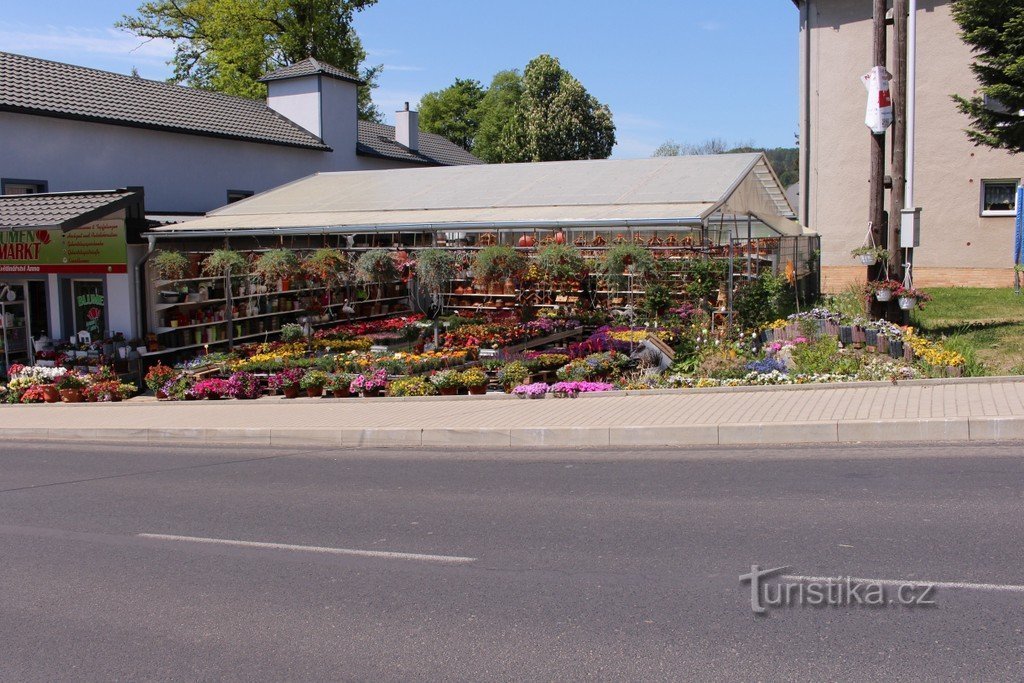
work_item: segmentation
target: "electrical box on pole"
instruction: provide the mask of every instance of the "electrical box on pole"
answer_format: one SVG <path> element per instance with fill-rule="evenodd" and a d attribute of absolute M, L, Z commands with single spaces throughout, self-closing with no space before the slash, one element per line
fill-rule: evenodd
<path fill-rule="evenodd" d="M 921 207 L 915 208 L 906 208 L 901 211 L 900 236 L 900 248 L 906 249 L 920 247 L 920 233 Z"/>

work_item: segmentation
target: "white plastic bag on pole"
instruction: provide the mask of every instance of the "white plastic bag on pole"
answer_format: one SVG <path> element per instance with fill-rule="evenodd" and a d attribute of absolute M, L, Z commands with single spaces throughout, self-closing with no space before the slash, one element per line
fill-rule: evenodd
<path fill-rule="evenodd" d="M 865 120 L 865 124 L 876 134 L 884 133 L 893 122 L 893 114 L 889 83 L 892 77 L 883 67 L 877 66 L 861 77 L 868 94 Z"/>

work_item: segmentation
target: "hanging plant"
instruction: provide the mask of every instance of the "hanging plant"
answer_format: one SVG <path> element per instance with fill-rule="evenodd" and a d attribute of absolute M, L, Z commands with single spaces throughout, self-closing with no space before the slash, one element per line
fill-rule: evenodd
<path fill-rule="evenodd" d="M 537 258 L 537 265 L 541 276 L 548 281 L 569 281 L 581 279 L 586 269 L 586 262 L 576 247 L 565 244 L 555 243 L 544 246 L 539 252 Z"/>
<path fill-rule="evenodd" d="M 475 259 L 473 269 L 475 277 L 490 280 L 517 279 L 524 273 L 527 267 L 526 257 L 510 246 L 500 245 L 486 247 L 478 252 Z"/>
<path fill-rule="evenodd" d="M 455 275 L 457 264 L 455 254 L 445 249 L 432 248 L 422 250 L 416 255 L 415 264 L 415 276 L 419 287 L 427 293 L 436 294 L 442 293 Z"/>
<path fill-rule="evenodd" d="M 862 265 L 869 266 L 875 265 L 879 261 L 885 262 L 889 260 L 890 255 L 889 251 L 881 247 L 870 245 L 866 245 L 850 251 L 852 256 L 860 259 Z"/>
<path fill-rule="evenodd" d="M 598 267 L 607 285 L 612 288 L 621 289 L 628 284 L 628 277 L 627 272 L 642 283 L 657 272 L 657 264 L 651 252 L 642 246 L 627 242 L 623 242 L 608 249 Z"/>
<path fill-rule="evenodd" d="M 189 261 L 181 252 L 161 250 L 155 253 L 151 260 L 154 269 L 159 279 L 168 280 L 179 280 L 184 278 L 189 269 L 190 265 Z"/>
<path fill-rule="evenodd" d="M 385 283 L 399 279 L 399 272 L 392 255 L 389 251 L 382 249 L 373 249 L 362 253 L 356 262 L 355 269 L 356 276 L 360 281 L 370 283 Z"/>
<path fill-rule="evenodd" d="M 255 261 L 252 268 L 252 273 L 256 279 L 266 284 L 275 283 L 281 280 L 288 280 L 299 271 L 299 261 L 294 251 L 282 247 L 264 252 Z"/>
<path fill-rule="evenodd" d="M 315 250 L 307 255 L 301 264 L 300 269 L 307 277 L 320 283 L 329 285 L 346 281 L 351 265 L 344 252 L 336 248 L 324 247 Z"/>
<path fill-rule="evenodd" d="M 222 276 L 226 274 L 235 275 L 244 274 L 247 270 L 247 263 L 245 258 L 239 252 L 229 249 L 217 249 L 212 252 L 202 261 L 202 270 L 205 275 L 210 276 Z"/>

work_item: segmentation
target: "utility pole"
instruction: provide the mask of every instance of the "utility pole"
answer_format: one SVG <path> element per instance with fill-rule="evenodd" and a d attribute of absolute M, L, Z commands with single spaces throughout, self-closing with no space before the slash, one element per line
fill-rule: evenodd
<path fill-rule="evenodd" d="M 885 133 L 871 133 L 870 146 L 869 210 L 869 219 L 875 244 L 888 248 L 888 232 L 884 204 L 885 158 Z M 873 0 L 873 66 L 880 67 L 884 70 L 886 66 L 886 52 L 887 48 L 886 23 L 887 0 Z M 868 280 L 878 280 L 886 267 L 880 263 L 868 269 Z M 885 315 L 885 304 L 879 304 L 872 299 L 872 312 L 875 317 Z"/>
<path fill-rule="evenodd" d="M 891 161 L 892 177 L 887 245 L 891 253 L 888 268 L 893 279 L 903 280 L 903 262 L 900 237 L 900 226 L 905 203 L 906 181 L 907 133 L 908 9 L 908 0 L 893 0 L 893 58 L 894 78 L 890 85 L 892 97 L 893 117 L 892 157 Z M 907 316 L 890 301 L 888 320 Z"/>

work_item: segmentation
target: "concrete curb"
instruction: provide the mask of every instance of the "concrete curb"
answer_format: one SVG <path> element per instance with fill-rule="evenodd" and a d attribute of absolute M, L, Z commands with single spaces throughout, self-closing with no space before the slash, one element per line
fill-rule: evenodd
<path fill-rule="evenodd" d="M 603 427 L 518 427 L 505 429 L 483 428 L 280 428 L 160 428 L 156 429 L 112 428 L 83 429 L 54 427 L 45 429 L 0 427 L 0 438 L 15 439 L 77 441 L 113 441 L 154 445 L 188 444 L 286 446 L 321 446 L 331 448 L 464 448 L 487 449 L 532 448 L 558 449 L 668 447 L 727 445 L 830 444 L 865 442 L 887 443 L 918 442 L 1024 441 L 1024 416 L 1008 417 L 958 417 L 882 420 Z"/>

